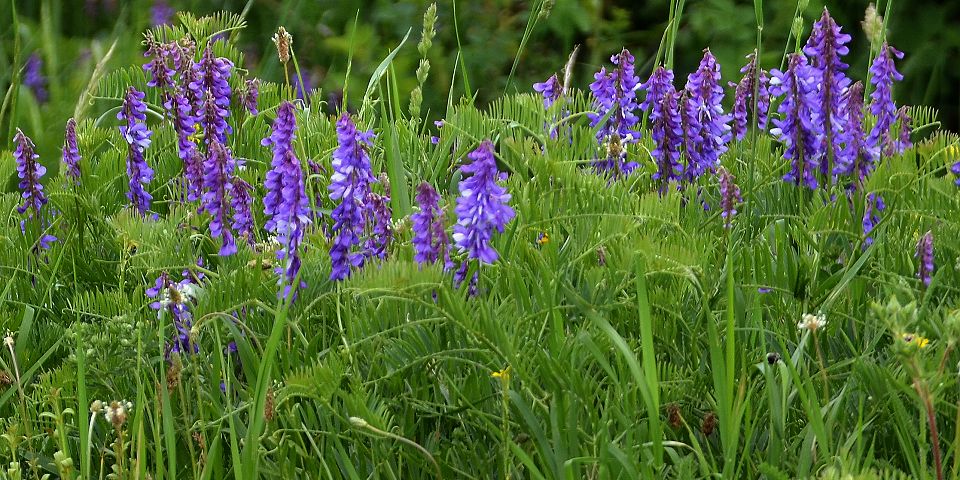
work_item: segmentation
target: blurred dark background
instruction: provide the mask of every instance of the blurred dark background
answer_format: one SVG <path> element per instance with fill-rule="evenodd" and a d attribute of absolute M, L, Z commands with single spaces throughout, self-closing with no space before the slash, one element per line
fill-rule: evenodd
<path fill-rule="evenodd" d="M 348 58 L 352 57 L 350 85 L 360 90 L 378 64 L 411 28 L 410 38 L 396 59 L 399 87 L 401 94 L 407 94 L 416 86 L 417 48 L 427 1 L 241 0 L 205 1 L 35 0 L 16 2 L 20 20 L 22 62 L 33 52 L 43 60 L 42 73 L 49 83 L 49 105 L 37 103 L 40 118 L 55 119 L 58 134 L 95 62 L 116 37 L 120 42 L 109 64 L 116 66 L 142 61 L 141 31 L 171 12 L 185 10 L 200 15 L 220 10 L 244 13 L 249 27 L 239 34 L 239 45 L 246 55 L 246 65 L 254 75 L 277 82 L 284 78 L 270 38 L 280 24 L 293 34 L 296 54 L 307 84 L 323 90 L 322 100 L 344 87 Z M 424 91 L 424 110 L 430 118 L 441 118 L 451 84 L 457 99 L 463 92 L 463 83 L 455 64 L 458 46 L 456 20 L 470 83 L 481 104 L 505 92 L 529 91 L 532 83 L 562 69 L 573 46 L 581 45 L 573 85 L 586 89 L 594 72 L 624 45 L 636 56 L 639 75 L 645 79 L 652 67 L 669 16 L 670 1 L 586 0 L 533 1 L 491 0 L 459 1 L 443 1 L 438 2 L 437 35 L 429 52 L 432 67 Z M 897 102 L 937 107 L 945 129 L 959 130 L 960 86 L 960 1 L 913 0 L 893 2 L 888 21 L 888 40 L 907 54 L 899 66 L 906 79 L 895 87 Z M 757 31 L 753 0 L 688 0 L 681 15 L 675 51 L 675 68 L 679 84 L 696 65 L 708 45 L 722 64 L 724 79 L 736 81 L 745 55 L 755 48 Z M 825 2 L 812 0 L 803 9 L 803 40 L 827 2 L 834 17 L 853 38 L 847 62 L 854 80 L 866 77 L 869 43 L 860 25 L 870 1 L 838 0 Z M 768 1 L 763 4 L 762 62 L 766 69 L 779 66 L 797 6 L 796 1 Z M 9 7 L 0 9 L 0 84 L 7 90 L 14 44 Z M 531 33 L 521 55 L 511 85 L 507 78 L 528 25 Z M 18 112 L 18 116 L 29 115 L 29 98 Z M 0 138 L 6 139 L 8 125 L 1 125 Z M 887 7 L 883 1 L 877 7 L 882 15 Z"/>

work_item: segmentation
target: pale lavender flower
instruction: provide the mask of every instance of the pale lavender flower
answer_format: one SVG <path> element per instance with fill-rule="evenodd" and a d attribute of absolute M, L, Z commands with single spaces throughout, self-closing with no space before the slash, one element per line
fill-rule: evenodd
<path fill-rule="evenodd" d="M 735 177 L 727 170 L 723 167 L 719 167 L 718 174 L 720 186 L 721 208 L 721 216 L 724 220 L 724 228 L 730 229 L 733 216 L 738 213 L 737 206 L 742 200 L 739 187 L 735 183 Z"/>
<path fill-rule="evenodd" d="M 561 97 L 563 88 L 556 74 L 553 74 L 550 78 L 543 82 L 539 83 L 534 83 L 533 88 L 534 90 L 542 95 L 544 108 L 548 109 L 554 102 Z"/>
<path fill-rule="evenodd" d="M 865 238 L 864 243 L 864 248 L 870 246 L 874 241 L 871 233 L 879 222 L 880 218 L 879 213 L 885 210 L 886 206 L 882 197 L 874 193 L 869 193 L 866 198 L 864 214 L 862 220 L 862 227 Z"/>
<path fill-rule="evenodd" d="M 171 25 L 173 17 L 177 11 L 168 4 L 166 0 L 155 0 L 150 10 L 151 18 L 151 24 L 155 27 L 163 25 Z"/>

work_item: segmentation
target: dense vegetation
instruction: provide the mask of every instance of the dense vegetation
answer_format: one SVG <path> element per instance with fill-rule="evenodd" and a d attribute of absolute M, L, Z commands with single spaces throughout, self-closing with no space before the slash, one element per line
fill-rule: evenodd
<path fill-rule="evenodd" d="M 825 8 L 811 21 L 795 9 L 800 32 L 770 66 L 759 34 L 740 65 L 721 65 L 708 48 L 687 77 L 671 69 L 679 38 L 669 27 L 648 69 L 635 68 L 631 45 L 614 49 L 587 89 L 559 59 L 555 76 L 483 104 L 430 83 L 438 7 L 428 6 L 420 30 L 394 45 L 362 81 L 350 80 L 333 100 L 322 90 L 304 91 L 299 38 L 282 27 L 270 35 L 247 37 L 245 14 L 179 15 L 171 23 L 121 35 L 124 43 L 142 37 L 145 59 L 116 69 L 108 67 L 115 46 L 95 45 L 94 59 L 66 83 L 48 80 L 20 42 L 13 46 L 11 82 L 0 117 L 10 140 L 1 153 L 0 332 L 6 332 L 0 356 L 0 478 L 43 478 L 957 478 L 960 474 L 960 291 L 960 201 L 958 136 L 940 129 L 934 108 L 899 106 L 902 55 L 892 44 L 883 15 L 868 15 L 862 29 L 838 26 Z M 276 66 L 274 81 L 254 75 L 237 45 L 256 42 Z M 449 84 L 467 93 L 483 80 L 454 59 Z M 863 69 L 847 68 L 846 57 L 853 47 L 869 53 Z M 416 51 L 417 67 L 393 62 L 404 50 Z M 81 92 L 66 114 L 66 90 Z M 15 39 L 27 29 L 14 10 Z"/>

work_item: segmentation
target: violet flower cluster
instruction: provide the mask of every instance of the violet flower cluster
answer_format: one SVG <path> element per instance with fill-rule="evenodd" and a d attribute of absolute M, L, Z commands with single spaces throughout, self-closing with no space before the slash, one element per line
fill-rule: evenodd
<path fill-rule="evenodd" d="M 48 102 L 49 96 L 47 89 L 47 79 L 42 72 L 43 66 L 43 61 L 37 53 L 32 53 L 26 62 L 24 68 L 23 84 L 29 88 L 40 105 Z"/>
<path fill-rule="evenodd" d="M 720 67 L 711 51 L 707 48 L 697 70 L 689 75 L 684 97 L 682 118 L 685 120 L 682 127 L 688 164 L 684 173 L 685 179 L 691 181 L 706 172 L 713 172 L 718 165 L 720 156 L 727 151 L 726 143 L 730 140 L 730 116 L 724 113 L 722 106 L 724 95 L 721 83 Z"/>
<path fill-rule="evenodd" d="M 241 92 L 240 103 L 246 110 L 249 114 L 254 116 L 258 114 L 258 103 L 260 80 L 256 78 L 245 80 L 244 86 Z"/>
<path fill-rule="evenodd" d="M 228 256 L 237 252 L 237 247 L 227 217 L 231 205 L 229 200 L 233 198 L 233 174 L 236 164 L 229 149 L 214 138 L 208 145 L 209 152 L 204 163 L 204 189 L 202 209 L 211 214 L 210 229 L 212 238 L 222 238 L 222 245 L 218 253 L 222 256 Z"/>
<path fill-rule="evenodd" d="M 343 113 L 336 125 L 338 147 L 333 154 L 332 166 L 334 170 L 329 187 L 330 199 L 339 203 L 332 212 L 334 239 L 330 252 L 332 267 L 330 280 L 342 280 L 349 277 L 352 269 L 361 267 L 366 259 L 363 251 L 355 252 L 354 248 L 360 245 L 369 209 L 368 199 L 371 193 L 370 185 L 376 181 L 372 173 L 369 154 L 366 148 L 372 145 L 373 131 L 359 131 L 348 113 Z"/>
<path fill-rule="evenodd" d="M 848 65 L 840 59 L 850 52 L 846 44 L 851 41 L 851 36 L 841 32 L 841 28 L 833 19 L 825 7 L 822 16 L 814 25 L 810 36 L 803 50 L 810 58 L 811 71 L 820 84 L 813 94 L 816 100 L 812 114 L 822 133 L 818 147 L 818 156 L 820 156 L 820 172 L 825 179 L 830 177 L 834 171 L 830 162 L 836 162 L 842 154 L 841 145 L 850 142 L 844 129 L 843 114 L 843 94 L 851 82 L 845 75 Z"/>
<path fill-rule="evenodd" d="M 815 175 L 821 156 L 820 144 L 821 126 L 813 117 L 817 107 L 817 76 L 807 63 L 806 58 L 799 54 L 790 54 L 786 71 L 772 70 L 771 94 L 775 96 L 785 96 L 778 110 L 783 116 L 773 120 L 775 127 L 770 132 L 786 145 L 783 156 L 791 161 L 791 170 L 782 178 L 797 185 L 802 184 L 813 190 L 817 188 L 818 182 Z"/>
<path fill-rule="evenodd" d="M 916 247 L 915 257 L 919 257 L 920 263 L 918 268 L 917 277 L 922 281 L 925 286 L 929 286 L 932 280 L 932 276 L 934 272 L 934 241 L 932 231 L 927 231 L 919 240 Z"/>
<path fill-rule="evenodd" d="M 301 265 L 299 250 L 307 226 L 311 223 L 309 203 L 305 188 L 305 180 L 301 164 L 294 151 L 293 140 L 295 136 L 296 122 L 293 103 L 284 102 L 277 108 L 277 116 L 273 123 L 271 134 L 261 142 L 265 146 L 272 146 L 273 154 L 271 169 L 267 172 L 265 182 L 267 193 L 264 199 L 264 213 L 270 217 L 265 224 L 266 229 L 276 234 L 281 249 L 277 252 L 277 258 L 284 261 L 284 265 L 277 268 L 277 273 L 281 274 L 281 283 L 285 286 L 281 296 L 286 299 L 291 291 Z"/>
<path fill-rule="evenodd" d="M 428 182 L 422 182 L 417 189 L 416 200 L 420 210 L 411 216 L 413 235 L 412 243 L 415 251 L 414 259 L 419 265 L 432 264 L 443 258 L 444 262 L 444 270 L 449 270 L 453 265 L 449 255 L 448 247 L 449 239 L 445 230 L 444 213 L 439 205 L 440 197 L 434 188 Z"/>
<path fill-rule="evenodd" d="M 186 276 L 179 282 L 173 282 L 167 273 L 163 272 L 155 281 L 154 286 L 146 290 L 146 296 L 155 300 L 149 304 L 151 308 L 158 311 L 158 317 L 162 318 L 163 312 L 168 312 L 172 319 L 175 330 L 171 341 L 167 343 L 165 350 L 165 357 L 169 360 L 170 353 L 185 354 L 195 354 L 199 352 L 199 345 L 191 339 L 192 317 L 188 305 L 195 295 L 196 285 Z"/>
<path fill-rule="evenodd" d="M 878 149 L 874 146 L 869 145 L 866 140 L 866 135 L 864 130 L 863 97 L 864 85 L 860 82 L 856 82 L 847 90 L 842 117 L 844 124 L 844 136 L 846 141 L 838 157 L 833 172 L 834 174 L 854 176 L 855 186 L 862 185 L 864 180 L 873 171 L 878 155 Z"/>
<path fill-rule="evenodd" d="M 368 234 L 364 246 L 364 255 L 368 258 L 374 258 L 385 259 L 387 255 L 387 249 L 393 237 L 393 229 L 391 224 L 392 214 L 390 206 L 390 196 L 370 193 L 366 200 L 365 221 L 368 227 Z"/>
<path fill-rule="evenodd" d="M 683 141 L 684 135 L 678 101 L 678 94 L 673 85 L 674 76 L 672 71 L 661 66 L 656 69 L 648 80 L 640 88 L 646 90 L 647 94 L 640 106 L 643 110 L 648 111 L 652 129 L 651 135 L 655 143 L 655 147 L 651 154 L 657 166 L 657 171 L 653 174 L 652 178 L 661 182 L 661 191 L 665 190 L 667 184 L 672 181 L 679 181 L 683 173 L 683 166 L 680 162 L 680 149 Z"/>
<path fill-rule="evenodd" d="M 238 176 L 234 176 L 231 180 L 231 196 L 230 207 L 232 211 L 232 220 L 231 227 L 237 236 L 247 241 L 248 245 L 253 245 L 254 241 L 254 224 L 252 210 L 254 201 L 253 192 L 253 187 L 247 182 Z"/>
<path fill-rule="evenodd" d="M 550 78 L 543 82 L 533 84 L 533 89 L 542 95 L 544 108 L 548 109 L 561 97 L 563 88 L 563 87 L 555 73 Z"/>
<path fill-rule="evenodd" d="M 871 82 L 875 88 L 871 95 L 870 111 L 876 118 L 876 122 L 869 134 L 867 141 L 869 145 L 879 148 L 885 156 L 892 156 L 896 151 L 896 146 L 894 141 L 891 137 L 890 131 L 897 119 L 897 108 L 892 95 L 892 88 L 894 81 L 900 81 L 904 77 L 897 71 L 894 59 L 903 59 L 903 53 L 895 48 L 884 43 L 869 70 L 871 75 Z"/>
<path fill-rule="evenodd" d="M 720 167 L 718 173 L 720 188 L 721 217 L 724 221 L 724 227 L 728 229 L 731 227 L 733 217 L 738 213 L 737 207 L 742 201 L 742 199 L 739 187 L 735 183 L 735 177 L 725 167 Z"/>
<path fill-rule="evenodd" d="M 152 180 L 154 173 L 144 158 L 144 151 L 150 144 L 150 137 L 152 133 L 146 126 L 146 106 L 143 101 L 145 94 L 138 91 L 133 87 L 128 87 L 121 109 L 116 118 L 127 123 L 120 126 L 120 131 L 128 145 L 128 152 L 126 162 L 128 178 L 129 178 L 127 197 L 139 213 L 144 216 L 149 209 L 152 196 L 143 187 Z"/>
<path fill-rule="evenodd" d="M 732 132 L 735 138 L 740 141 L 746 136 L 748 122 L 747 107 L 755 104 L 758 129 L 765 129 L 770 105 L 769 80 L 769 75 L 767 71 L 760 68 L 758 64 L 756 51 L 755 51 L 747 56 L 748 63 L 739 71 L 744 74 L 739 83 L 729 82 L 729 86 L 735 87 Z"/>
<path fill-rule="evenodd" d="M 230 114 L 231 89 L 228 82 L 233 66 L 230 60 L 220 57 L 215 57 L 211 45 L 208 45 L 200 61 L 195 66 L 198 75 L 188 86 L 196 98 L 202 99 L 197 115 L 200 123 L 204 130 L 205 139 L 208 144 L 212 138 L 216 138 L 220 143 L 226 143 L 226 135 L 233 132 L 226 120 Z"/>
<path fill-rule="evenodd" d="M 874 240 L 871 233 L 874 229 L 881 219 L 879 214 L 887 208 L 882 197 L 874 193 L 869 193 L 866 198 L 864 214 L 862 220 L 862 227 L 865 238 L 864 243 L 864 248 L 868 247 L 873 244 Z"/>
<path fill-rule="evenodd" d="M 62 150 L 62 159 L 66 167 L 65 175 L 72 180 L 75 185 L 79 185 L 81 173 L 79 165 L 81 158 L 77 142 L 76 125 L 75 118 L 71 118 L 66 122 L 64 143 Z"/>
<path fill-rule="evenodd" d="M 459 182 L 459 194 L 455 210 L 458 220 L 454 228 L 453 239 L 460 252 L 466 252 L 469 259 L 476 259 L 484 263 L 494 263 L 498 258 L 498 252 L 489 244 L 494 231 L 502 233 L 506 224 L 514 218 L 516 212 L 508 205 L 511 195 L 497 182 L 506 178 L 506 174 L 499 172 L 495 161 L 493 144 L 488 140 L 484 140 L 479 147 L 467 156 L 472 162 L 461 167 L 461 173 L 471 175 Z"/>
<path fill-rule="evenodd" d="M 636 111 L 638 107 L 636 96 L 640 78 L 634 74 L 634 58 L 628 50 L 624 49 L 610 58 L 615 67 L 609 72 L 604 67 L 594 75 L 595 81 L 589 86 L 594 97 L 595 112 L 588 113 L 593 128 L 599 126 L 596 136 L 600 143 L 608 146 L 605 158 L 598 159 L 593 166 L 598 172 L 610 174 L 613 178 L 628 175 L 639 165 L 635 162 L 626 162 L 626 150 L 622 145 L 639 142 L 640 134 L 635 128 L 639 121 Z"/>
<path fill-rule="evenodd" d="M 14 156 L 16 164 L 17 175 L 20 180 L 18 185 L 23 203 L 15 209 L 21 215 L 26 214 L 28 219 L 35 219 L 40 220 L 42 207 L 47 204 L 48 200 L 40 180 L 46 172 L 46 168 L 36 160 L 40 157 L 36 152 L 36 148 L 32 140 L 18 128 L 13 141 L 17 146 L 14 152 Z M 50 244 L 58 239 L 54 235 L 41 234 L 38 243 L 40 248 L 45 250 L 50 248 Z M 21 223 L 21 230 L 25 232 L 26 227 L 24 219 Z"/>

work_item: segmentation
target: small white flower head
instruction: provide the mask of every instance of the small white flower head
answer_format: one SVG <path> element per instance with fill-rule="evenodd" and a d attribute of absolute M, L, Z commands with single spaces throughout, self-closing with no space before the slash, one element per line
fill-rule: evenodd
<path fill-rule="evenodd" d="M 808 330 L 812 332 L 815 332 L 826 325 L 825 314 L 812 315 L 814 314 L 804 314 L 797 326 L 799 330 Z"/>
<path fill-rule="evenodd" d="M 10 348 L 13 348 L 14 344 L 15 343 L 13 334 L 11 331 L 7 330 L 4 340 L 5 345 Z"/>
<path fill-rule="evenodd" d="M 104 405 L 102 401 L 100 400 L 95 400 L 95 401 L 91 403 L 90 409 L 91 413 L 95 414 L 102 413 L 104 409 Z"/>
<path fill-rule="evenodd" d="M 107 421 L 113 424 L 115 428 L 119 428 L 126 422 L 128 410 L 132 409 L 132 403 L 123 401 L 113 401 L 105 408 L 104 415 Z"/>

